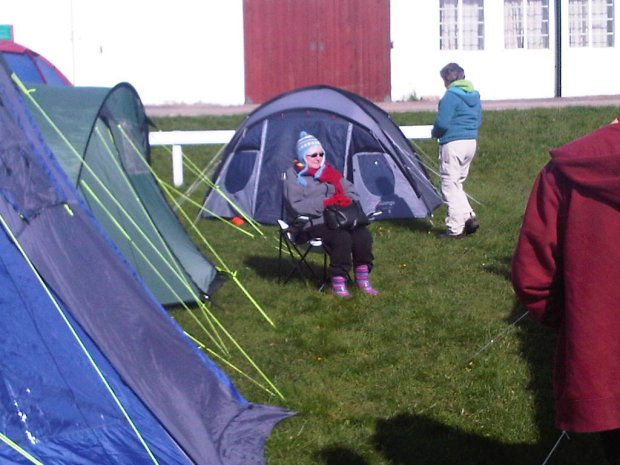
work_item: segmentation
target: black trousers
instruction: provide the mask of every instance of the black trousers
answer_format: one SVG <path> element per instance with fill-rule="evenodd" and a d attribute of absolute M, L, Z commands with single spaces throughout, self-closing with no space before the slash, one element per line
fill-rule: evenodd
<path fill-rule="evenodd" d="M 310 227 L 306 232 L 312 237 L 320 237 L 330 256 L 330 270 L 332 276 L 346 276 L 352 265 L 356 266 L 366 264 L 371 270 L 373 262 L 372 245 L 373 240 L 370 232 L 365 226 L 359 227 L 351 231 L 339 229 L 333 230 L 329 229 L 325 224 Z"/>
<path fill-rule="evenodd" d="M 600 437 L 602 442 L 605 455 L 609 465 L 620 465 L 620 429 L 606 431 L 600 432 Z"/>

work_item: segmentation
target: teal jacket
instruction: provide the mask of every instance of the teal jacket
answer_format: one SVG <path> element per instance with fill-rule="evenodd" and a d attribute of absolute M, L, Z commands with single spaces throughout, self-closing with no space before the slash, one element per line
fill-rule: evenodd
<path fill-rule="evenodd" d="M 444 144 L 450 141 L 468 139 L 477 139 L 482 117 L 480 94 L 473 87 L 470 81 L 464 80 L 453 81 L 439 102 L 438 111 L 432 130 L 432 137 L 437 138 L 440 144 Z"/>

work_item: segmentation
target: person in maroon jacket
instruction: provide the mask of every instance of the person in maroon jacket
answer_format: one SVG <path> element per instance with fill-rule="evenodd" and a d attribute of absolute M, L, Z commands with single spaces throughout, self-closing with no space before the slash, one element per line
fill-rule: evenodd
<path fill-rule="evenodd" d="M 555 423 L 563 431 L 579 433 L 600 433 L 609 464 L 620 464 L 620 124 L 616 121 L 550 152 L 551 160 L 538 175 L 530 195 L 512 262 L 512 283 L 519 299 L 533 317 L 557 333 L 554 375 Z"/>

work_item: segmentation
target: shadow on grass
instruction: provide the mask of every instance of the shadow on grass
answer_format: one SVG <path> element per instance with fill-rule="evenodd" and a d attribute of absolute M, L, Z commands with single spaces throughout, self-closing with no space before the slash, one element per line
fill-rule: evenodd
<path fill-rule="evenodd" d="M 554 414 L 553 407 L 552 368 L 555 339 L 554 335 L 536 321 L 529 314 L 515 326 L 522 356 L 530 368 L 530 381 L 527 389 L 534 394 L 535 413 L 535 422 L 542 437 L 548 436 L 550 431 L 553 431 L 553 435 L 557 435 L 557 430 L 553 429 Z M 516 321 L 527 310 L 515 300 L 511 314 L 506 320 L 512 322 Z"/>
<path fill-rule="evenodd" d="M 438 227 L 433 225 L 428 219 L 421 219 L 412 218 L 408 219 L 400 219 L 382 220 L 378 220 L 372 223 L 373 227 L 376 228 L 386 227 L 390 228 L 406 230 L 414 232 L 421 232 L 426 233 L 436 231 Z M 443 229 L 443 222 L 441 222 L 441 226 Z"/>
<path fill-rule="evenodd" d="M 346 448 L 339 446 L 332 446 L 322 450 L 315 455 L 316 460 L 327 465 L 370 465 L 365 459 L 356 453 Z"/>
<path fill-rule="evenodd" d="M 378 421 L 375 434 L 372 438 L 374 448 L 393 464 L 398 465 L 452 465 L 456 464 L 481 465 L 513 464 L 536 463 L 523 458 L 532 456 L 532 446 L 524 444 L 506 444 L 463 431 L 444 425 L 426 417 L 403 414 L 392 418 Z"/>
<path fill-rule="evenodd" d="M 533 393 L 534 405 L 534 420 L 539 432 L 538 450 L 539 464 L 547 452 L 551 450 L 561 433 L 554 425 L 554 404 L 552 380 L 553 364 L 555 345 L 555 335 L 528 315 L 516 325 L 521 354 L 530 368 L 530 382 L 527 389 Z M 569 433 L 569 438 L 560 442 L 552 457 L 549 461 L 549 465 L 590 465 L 600 465 L 605 464 L 597 434 L 577 434 Z M 507 319 L 511 322 L 515 321 L 527 310 L 515 299 L 511 314 Z"/>
<path fill-rule="evenodd" d="M 244 260 L 244 264 L 252 269 L 263 278 L 275 281 L 279 279 L 285 280 L 290 275 L 290 281 L 294 281 L 301 282 L 305 281 L 310 284 L 319 283 L 323 274 L 323 266 L 321 261 L 322 257 L 312 251 L 312 256 L 306 260 L 313 272 L 302 266 L 301 267 L 301 273 L 298 269 L 294 271 L 294 263 L 287 252 L 283 255 L 281 265 L 279 262 L 277 249 L 273 257 L 269 257 L 254 255 L 249 256 Z"/>
<path fill-rule="evenodd" d="M 528 387 L 533 393 L 535 422 L 540 433 L 537 443 L 508 443 L 462 430 L 439 422 L 426 416 L 406 414 L 401 414 L 391 418 L 377 420 L 375 432 L 369 440 L 374 449 L 393 465 L 525 465 L 542 465 L 547 460 L 546 465 L 605 465 L 597 435 L 588 434 L 570 434 L 560 440 L 561 432 L 554 427 L 552 387 L 551 383 L 553 354 L 555 341 L 553 335 L 530 317 L 521 318 L 526 310 L 516 301 L 506 321 L 511 324 L 519 321 L 514 326 L 523 356 L 530 367 L 531 378 Z M 318 452 L 315 457 L 326 465 L 369 465 L 368 461 L 356 452 L 337 445 L 333 445 Z M 515 430 L 521 426 L 515 424 Z"/>
<path fill-rule="evenodd" d="M 285 279 L 294 268 L 297 259 L 293 260 L 285 248 L 282 252 L 282 262 L 279 261 L 277 248 L 275 248 L 273 256 L 251 255 L 244 259 L 244 264 L 252 269 L 263 278 L 272 280 Z M 380 221 L 373 223 L 375 228 L 386 227 L 393 227 L 397 229 L 405 229 L 410 231 L 421 232 L 425 233 L 443 231 L 434 227 L 425 219 L 412 219 Z M 304 277 L 309 282 L 319 281 L 323 275 L 322 253 L 313 251 L 308 256 L 306 260 L 313 272 L 304 267 L 301 273 L 296 270 L 292 272 L 290 279 L 295 281 L 304 281 Z"/>
<path fill-rule="evenodd" d="M 548 443 L 529 444 L 521 443 L 510 444 L 473 434 L 445 425 L 426 417 L 407 414 L 402 414 L 392 418 L 378 420 L 375 433 L 370 440 L 374 448 L 379 453 L 391 464 L 400 465 L 541 465 L 547 460 L 547 465 L 601 465 L 605 463 L 599 452 L 593 437 L 575 437 L 564 439 L 555 452 L 550 453 L 559 436 L 557 430 L 554 439 Z M 326 465 L 369 465 L 370 463 L 357 453 L 346 448 L 334 445 L 326 448 L 315 454 L 315 458 Z"/>
<path fill-rule="evenodd" d="M 416 416 L 408 414 L 402 414 L 392 418 L 378 420 L 375 433 L 370 440 L 374 448 L 390 463 L 397 465 L 509 465 L 542 463 L 534 446 L 525 444 L 507 444 L 455 429 L 423 416 Z M 332 446 L 321 450 L 315 457 L 326 465 L 369 465 L 369 462 L 355 452 L 339 446 Z"/>
<path fill-rule="evenodd" d="M 509 282 L 511 282 L 511 263 L 512 257 L 508 256 L 506 257 L 498 258 L 495 263 L 488 265 L 483 268 L 486 272 L 496 275 L 503 278 Z"/>

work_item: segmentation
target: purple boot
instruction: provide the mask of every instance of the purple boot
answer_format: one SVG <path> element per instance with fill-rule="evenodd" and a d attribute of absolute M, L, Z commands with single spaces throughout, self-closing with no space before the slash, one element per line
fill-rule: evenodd
<path fill-rule="evenodd" d="M 369 295 L 375 296 L 379 294 L 377 290 L 372 287 L 369 280 L 369 270 L 368 265 L 360 265 L 355 267 L 355 276 L 356 286 L 366 294 Z"/>
<path fill-rule="evenodd" d="M 332 276 L 331 281 L 331 292 L 338 297 L 342 297 L 346 298 L 351 297 L 351 295 L 347 288 L 346 282 L 346 278 L 343 276 Z"/>

